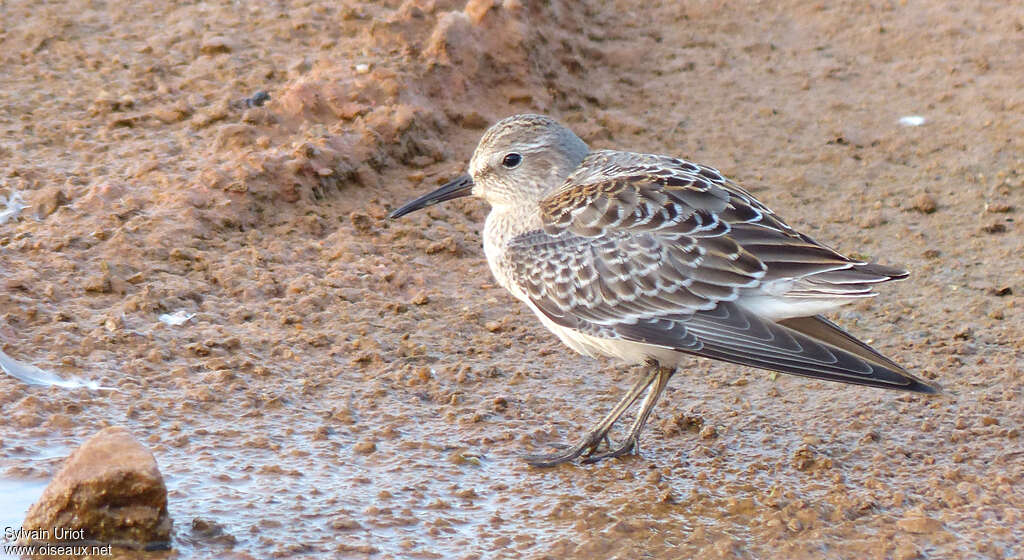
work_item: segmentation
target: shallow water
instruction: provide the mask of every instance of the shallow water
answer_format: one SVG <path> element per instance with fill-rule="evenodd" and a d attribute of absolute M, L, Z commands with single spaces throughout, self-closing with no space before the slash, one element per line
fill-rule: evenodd
<path fill-rule="evenodd" d="M 48 479 L 22 479 L 0 478 L 0 527 L 0 540 L 5 544 L 12 544 L 6 540 L 7 530 L 16 531 L 20 528 L 28 510 L 35 501 L 39 498 L 49 481 Z M 7 554 L 5 549 L 0 549 L 0 559 L 17 558 L 17 556 Z"/>

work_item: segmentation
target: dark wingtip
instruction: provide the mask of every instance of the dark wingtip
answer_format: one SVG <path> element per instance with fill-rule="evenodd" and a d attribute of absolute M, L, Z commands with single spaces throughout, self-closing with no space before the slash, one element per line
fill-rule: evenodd
<path fill-rule="evenodd" d="M 932 383 L 927 383 L 915 378 L 911 378 L 909 384 L 904 386 L 898 387 L 898 389 L 913 392 L 925 394 L 934 394 L 939 395 L 946 394 L 944 390 L 939 385 Z"/>
<path fill-rule="evenodd" d="M 891 280 L 899 280 L 906 279 L 910 275 L 909 271 L 901 267 L 877 264 L 879 263 L 866 263 L 855 267 L 857 271 L 882 276 L 887 276 Z"/>

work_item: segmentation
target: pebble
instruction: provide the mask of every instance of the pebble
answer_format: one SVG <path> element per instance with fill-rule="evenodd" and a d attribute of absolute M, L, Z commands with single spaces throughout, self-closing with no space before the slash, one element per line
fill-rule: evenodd
<path fill-rule="evenodd" d="M 930 533 L 934 532 L 942 528 L 942 523 L 939 521 L 920 514 L 911 513 L 897 521 L 897 527 L 902 530 L 907 532 L 919 534 Z"/>
<path fill-rule="evenodd" d="M 377 449 L 375 442 L 371 441 L 363 441 L 356 443 L 353 447 L 353 452 L 364 455 L 374 453 Z"/>
<path fill-rule="evenodd" d="M 930 195 L 926 193 L 922 193 L 911 200 L 911 207 L 915 210 L 924 214 L 930 214 L 935 212 L 937 208 L 937 204 L 934 198 Z"/>
<path fill-rule="evenodd" d="M 200 52 L 207 55 L 216 54 L 228 53 L 232 51 L 234 47 L 230 39 L 224 36 L 213 36 L 205 39 L 200 46 Z"/>

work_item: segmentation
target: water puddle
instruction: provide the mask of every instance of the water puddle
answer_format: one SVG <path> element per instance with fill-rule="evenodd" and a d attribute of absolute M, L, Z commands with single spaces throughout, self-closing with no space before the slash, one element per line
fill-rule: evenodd
<path fill-rule="evenodd" d="M 45 479 L 32 479 L 0 478 L 0 544 L 5 545 L 12 544 L 13 539 L 9 539 L 8 535 L 20 528 L 22 523 L 29 508 L 40 496 L 49 481 Z M 14 559 L 19 557 L 7 553 L 6 549 L 0 546 L 0 559 Z"/>

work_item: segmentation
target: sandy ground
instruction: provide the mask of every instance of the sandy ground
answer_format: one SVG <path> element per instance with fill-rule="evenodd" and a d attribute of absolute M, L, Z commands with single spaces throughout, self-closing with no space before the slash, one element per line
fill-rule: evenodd
<path fill-rule="evenodd" d="M 155 452 L 169 488 L 175 551 L 149 557 L 658 558 L 1007 558 L 1024 556 L 1024 327 L 1020 298 L 1024 291 L 1024 89 L 1024 8 L 1013 2 L 668 2 L 401 2 L 198 3 L 173 7 L 145 0 L 122 7 L 78 0 L 48 4 L 8 0 L 1 9 L 0 52 L 0 195 L 23 197 L 30 207 L 0 227 L 0 343 L 10 356 L 61 375 L 91 379 L 118 391 L 38 387 L 0 376 L 0 523 L 14 527 L 69 451 L 105 425 L 124 425 Z M 815 382 L 697 360 L 674 378 L 645 435 L 641 457 L 536 471 L 519 457 L 576 438 L 628 389 L 638 371 L 571 355 L 490 278 L 479 244 L 484 204 L 463 200 L 390 223 L 386 211 L 461 171 L 483 129 L 497 118 L 524 111 L 552 113 L 595 146 L 670 153 L 712 165 L 745 185 L 792 224 L 843 251 L 910 268 L 912 280 L 885 286 L 881 297 L 838 314 L 835 320 L 950 394 L 937 399 Z M 178 327 L 157 320 L 177 311 L 195 315 Z M 911 115 L 925 117 L 921 127 L 898 124 Z"/>

